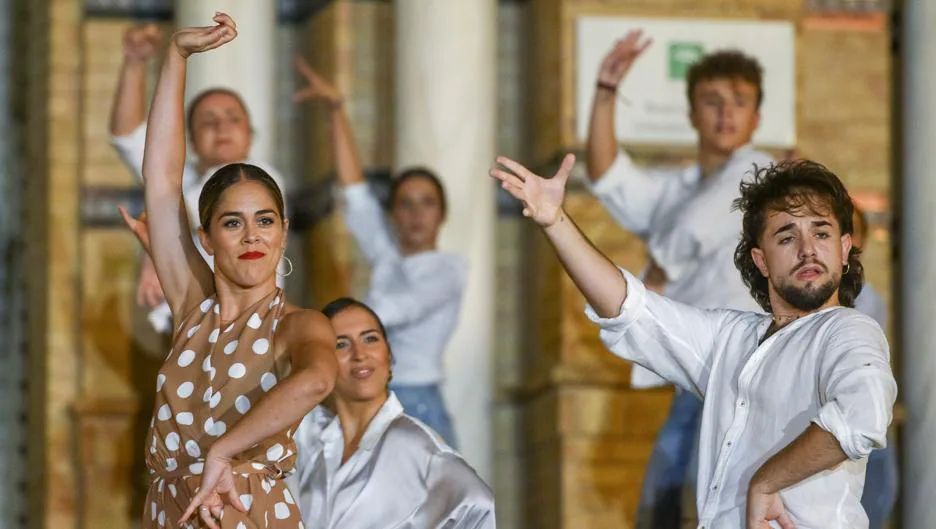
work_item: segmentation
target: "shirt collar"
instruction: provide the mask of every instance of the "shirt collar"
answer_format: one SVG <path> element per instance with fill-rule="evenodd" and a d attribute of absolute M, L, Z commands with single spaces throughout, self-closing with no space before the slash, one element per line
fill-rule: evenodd
<path fill-rule="evenodd" d="M 359 444 L 359 449 L 372 451 L 391 424 L 397 417 L 403 414 L 403 406 L 391 390 L 387 399 L 370 422 Z M 344 438 L 338 415 L 334 415 L 323 432 L 322 437 L 324 442 L 339 442 Z"/>
<path fill-rule="evenodd" d="M 695 163 L 683 170 L 682 175 L 683 181 L 687 184 L 697 184 L 701 179 L 701 173 L 699 163 Z M 719 172 L 729 165 L 732 162 L 736 160 L 750 155 L 754 150 L 753 144 L 749 142 L 735 150 L 719 170 Z"/>

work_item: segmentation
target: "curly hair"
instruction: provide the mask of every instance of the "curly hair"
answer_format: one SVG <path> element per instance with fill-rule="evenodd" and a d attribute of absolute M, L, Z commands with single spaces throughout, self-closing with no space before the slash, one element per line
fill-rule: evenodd
<path fill-rule="evenodd" d="M 690 67 L 686 77 L 687 87 L 687 96 L 691 106 L 693 102 L 693 93 L 698 82 L 716 79 L 738 79 L 749 83 L 755 86 L 757 91 L 756 107 L 760 108 L 763 97 L 763 89 L 762 85 L 763 69 L 758 60 L 737 50 L 721 50 L 706 55 Z"/>
<path fill-rule="evenodd" d="M 740 186 L 740 197 L 734 201 L 733 207 L 743 213 L 743 229 L 741 239 L 735 251 L 734 262 L 754 298 L 765 311 L 771 312 L 768 279 L 761 274 L 753 259 L 752 250 L 759 247 L 759 240 L 765 228 L 768 214 L 772 212 L 792 212 L 803 209 L 820 214 L 831 214 L 837 221 L 843 235 L 853 233 L 853 202 L 841 180 L 823 165 L 809 160 L 783 162 L 763 167 L 755 166 L 752 180 L 742 182 Z M 847 268 L 842 275 L 839 287 L 839 301 L 843 306 L 852 307 L 863 286 L 863 268 L 859 259 L 860 249 L 853 246 L 849 254 Z"/>

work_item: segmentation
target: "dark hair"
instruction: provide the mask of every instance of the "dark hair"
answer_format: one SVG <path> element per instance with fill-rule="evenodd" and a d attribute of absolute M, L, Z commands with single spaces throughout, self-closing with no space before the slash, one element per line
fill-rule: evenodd
<path fill-rule="evenodd" d="M 783 162 L 759 168 L 755 166 L 753 178 L 740 184 L 740 197 L 734 201 L 734 208 L 743 212 L 743 230 L 741 239 L 735 251 L 734 261 L 753 297 L 764 310 L 771 312 L 768 282 L 754 263 L 752 249 L 759 247 L 759 240 L 764 231 L 769 212 L 792 211 L 805 207 L 817 213 L 824 211 L 829 212 L 836 218 L 843 235 L 853 233 L 853 202 L 841 180 L 833 173 L 821 164 L 806 160 Z M 851 308 L 863 285 L 863 269 L 859 259 L 860 250 L 853 246 L 849 254 L 847 271 L 842 275 L 839 287 L 839 300 L 842 305 Z"/>
<path fill-rule="evenodd" d="M 245 180 L 257 181 L 264 185 L 274 200 L 281 219 L 285 219 L 284 200 L 282 192 L 275 180 L 264 170 L 254 165 L 243 163 L 232 163 L 224 166 L 217 170 L 207 181 L 201 191 L 198 203 L 199 219 L 204 230 L 208 233 L 211 218 L 224 191 L 236 183 Z"/>
<path fill-rule="evenodd" d="M 403 183 L 414 178 L 422 178 L 427 180 L 433 184 L 438 193 L 443 216 L 445 216 L 447 209 L 447 202 L 444 187 L 438 176 L 432 171 L 425 167 L 412 167 L 402 171 L 392 179 L 387 207 L 392 210 L 396 200 L 399 189 Z"/>
<path fill-rule="evenodd" d="M 242 109 L 247 118 L 248 124 L 251 123 L 248 109 L 242 97 L 236 92 L 228 88 L 214 87 L 203 91 L 197 94 L 189 104 L 186 116 L 186 120 L 188 131 L 190 137 L 194 137 L 193 119 L 195 111 L 200 104 L 207 98 L 212 95 L 221 94 L 227 95 L 235 99 Z"/>
<path fill-rule="evenodd" d="M 333 319 L 336 315 L 352 308 L 358 308 L 363 310 L 369 314 L 376 322 L 380 333 L 387 345 L 387 349 L 391 365 L 393 364 L 394 358 L 384 325 L 378 315 L 366 304 L 356 299 L 349 297 L 342 297 L 329 302 L 321 311 L 329 320 Z M 390 376 L 392 380 L 392 371 Z"/>
<path fill-rule="evenodd" d="M 693 65 L 687 73 L 687 95 L 691 108 L 693 104 L 693 93 L 697 84 L 703 81 L 718 79 L 738 79 L 749 83 L 755 86 L 757 90 L 756 108 L 760 108 L 763 97 L 763 89 L 762 84 L 763 70 L 758 60 L 737 50 L 720 50 L 706 55 Z"/>

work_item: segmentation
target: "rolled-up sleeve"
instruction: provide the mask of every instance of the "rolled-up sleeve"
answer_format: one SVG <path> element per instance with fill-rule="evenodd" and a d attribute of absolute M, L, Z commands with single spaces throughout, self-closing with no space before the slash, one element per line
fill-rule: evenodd
<path fill-rule="evenodd" d="M 127 135 L 121 136 L 111 136 L 111 143 L 119 156 L 127 168 L 133 172 L 139 181 L 143 182 L 143 162 L 146 134 L 146 123 L 144 122 Z"/>
<path fill-rule="evenodd" d="M 604 345 L 615 355 L 646 368 L 667 380 L 699 396 L 704 396 L 715 352 L 715 341 L 729 311 L 700 309 L 676 302 L 648 291 L 640 281 L 627 271 L 621 270 L 627 284 L 627 295 L 618 316 L 611 318 L 600 318 L 591 306 L 586 306 L 586 314 L 590 320 L 600 326 L 600 337 Z"/>
<path fill-rule="evenodd" d="M 614 219 L 627 229 L 644 238 L 648 235 L 653 214 L 664 193 L 667 181 L 658 174 L 637 166 L 629 156 L 621 150 L 608 170 L 588 187 L 601 202 Z"/>
<path fill-rule="evenodd" d="M 819 376 L 821 405 L 818 416 L 812 420 L 817 426 L 830 433 L 837 439 L 846 455 L 853 460 L 868 456 L 872 450 L 886 446 L 887 430 L 892 419 L 893 406 L 897 395 L 897 387 L 889 362 L 889 350 L 885 335 L 876 322 L 870 318 L 855 311 L 848 311 L 843 320 L 831 334 Z"/>
<path fill-rule="evenodd" d="M 348 228 L 368 262 L 373 265 L 379 258 L 399 255 L 395 244 L 390 236 L 382 207 L 370 189 L 367 183 L 348 185 L 343 190 L 345 207 L 344 212 L 344 219 Z"/>

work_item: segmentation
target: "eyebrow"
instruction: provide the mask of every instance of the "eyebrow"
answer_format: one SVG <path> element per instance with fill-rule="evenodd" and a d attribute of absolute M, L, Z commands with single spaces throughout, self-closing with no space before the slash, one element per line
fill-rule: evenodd
<path fill-rule="evenodd" d="M 831 227 L 832 225 L 830 221 L 824 220 L 818 220 L 811 223 L 812 227 L 816 228 L 821 227 Z M 794 229 L 795 225 L 794 223 L 788 223 L 775 231 L 773 235 L 776 236 L 782 232 L 787 231 Z"/>
<path fill-rule="evenodd" d="M 792 230 L 795 226 L 796 225 L 792 222 L 782 226 L 773 233 L 774 237 L 782 232 Z"/>
<path fill-rule="evenodd" d="M 368 329 L 359 333 L 359 336 L 363 336 L 372 333 L 379 334 L 377 330 L 375 329 Z M 335 337 L 338 339 L 348 339 L 352 338 L 348 335 L 346 334 L 342 334 Z"/>
<path fill-rule="evenodd" d="M 244 217 L 243 213 L 236 211 L 228 211 L 220 214 L 220 217 L 233 217 L 242 218 Z M 275 210 L 271 209 L 267 209 L 258 211 L 253 215 L 257 216 L 271 214 L 278 216 L 278 214 Z"/>

